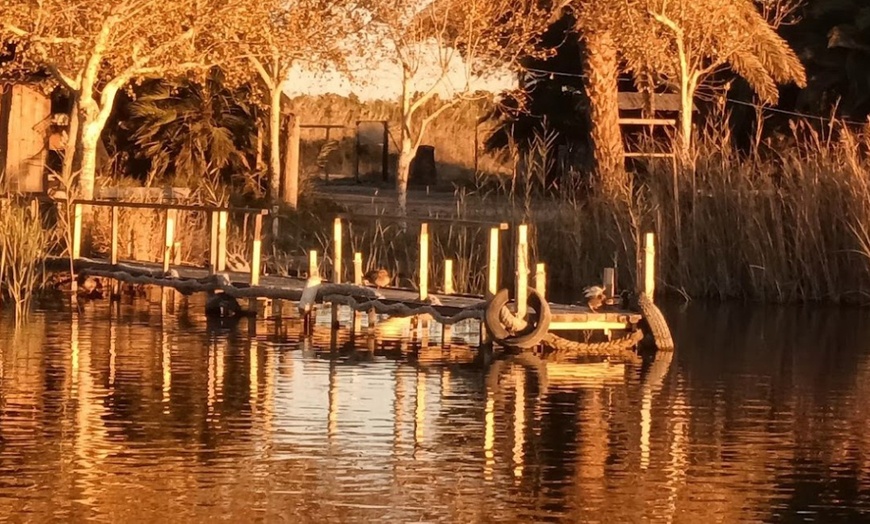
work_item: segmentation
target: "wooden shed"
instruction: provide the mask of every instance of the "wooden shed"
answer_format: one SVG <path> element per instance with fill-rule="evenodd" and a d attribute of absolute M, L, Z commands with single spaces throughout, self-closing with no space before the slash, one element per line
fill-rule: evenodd
<path fill-rule="evenodd" d="M 1 192 L 29 193 L 43 192 L 47 188 L 45 167 L 51 126 L 51 101 L 48 96 L 26 84 L 0 84 L 0 178 L 2 182 Z"/>

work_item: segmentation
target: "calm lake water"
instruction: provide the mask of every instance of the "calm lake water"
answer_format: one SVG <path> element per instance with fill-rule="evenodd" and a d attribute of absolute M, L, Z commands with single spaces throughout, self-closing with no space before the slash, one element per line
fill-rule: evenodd
<path fill-rule="evenodd" d="M 298 322 L 284 322 L 277 337 L 273 323 L 260 321 L 253 336 L 245 319 L 236 327 L 208 326 L 197 303 L 162 314 L 159 306 L 142 301 L 113 313 L 106 303 L 90 303 L 78 318 L 61 311 L 40 311 L 23 331 L 14 335 L 7 318 L 0 320 L 0 521 L 193 522 L 197 521 L 342 522 L 857 522 L 870 520 L 870 312 L 828 309 L 768 309 L 698 305 L 667 310 L 679 349 L 644 365 L 546 363 L 546 374 L 508 361 L 488 370 L 472 364 L 473 353 L 459 339 L 474 343 L 475 326 L 456 330 L 453 349 L 442 351 L 437 328 L 418 343 L 378 342 L 373 358 L 352 350 L 346 332 L 339 333 L 332 355 L 328 328 L 318 329 L 312 342 L 300 342 Z M 382 325 L 383 336 L 395 339 L 408 325 L 398 322 Z"/>

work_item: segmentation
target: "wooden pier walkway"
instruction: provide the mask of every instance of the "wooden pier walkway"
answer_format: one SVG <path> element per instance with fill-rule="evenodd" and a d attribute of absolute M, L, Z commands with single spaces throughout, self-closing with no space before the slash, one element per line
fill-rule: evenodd
<path fill-rule="evenodd" d="M 349 306 L 358 312 L 368 311 L 370 320 L 376 311 L 393 316 L 427 317 L 446 325 L 467 319 L 480 321 L 482 337 L 487 303 L 485 296 L 454 293 L 453 260 L 443 260 L 444 273 L 437 294 L 429 291 L 430 251 L 429 224 L 438 222 L 457 227 L 489 228 L 486 271 L 487 297 L 499 293 L 501 232 L 510 228 L 510 224 L 448 219 L 402 219 L 404 228 L 413 223 L 419 224 L 419 245 L 416 289 L 363 287 L 362 253 L 353 253 L 353 282 L 342 282 L 344 259 L 343 250 L 344 226 L 356 220 L 397 220 L 389 217 L 340 214 L 334 218 L 332 244 L 325 256 L 330 260 L 331 275 L 319 275 L 318 251 L 309 251 L 308 275 L 321 279 L 316 292 L 306 291 L 313 281 L 305 278 L 264 274 L 262 256 L 264 235 L 263 218 L 270 216 L 273 236 L 277 231 L 276 217 L 268 209 L 216 207 L 166 203 L 135 203 L 116 201 L 79 201 L 73 203 L 71 252 L 76 273 L 112 279 L 112 297 L 118 296 L 119 282 L 153 285 L 189 293 L 220 290 L 236 298 L 248 298 L 253 309 L 259 310 L 260 299 L 289 302 L 311 307 L 315 302 Z M 165 229 L 163 263 L 134 260 L 120 261 L 118 216 L 120 208 L 139 208 L 162 212 Z M 594 311 L 582 304 L 549 304 L 549 331 L 602 331 L 607 334 L 617 331 L 636 333 L 643 317 L 641 312 L 614 306 L 603 306 Z M 180 245 L 175 239 L 180 211 L 204 212 L 209 217 L 210 241 L 208 266 L 200 267 L 179 264 Z M 111 251 L 108 259 L 82 257 L 82 210 L 84 206 L 103 206 L 111 209 Z M 516 224 L 514 252 L 516 272 L 515 290 L 526 290 L 543 299 L 547 292 L 546 267 L 542 262 L 531 268 L 527 224 Z M 244 214 L 254 219 L 247 272 L 227 271 L 228 218 L 232 212 Z M 639 270 L 641 291 L 651 298 L 654 288 L 654 236 L 646 234 L 642 266 Z M 510 310 L 516 319 L 525 319 L 530 309 L 528 293 L 516 293 Z M 601 274 L 606 298 L 615 298 L 615 269 L 605 268 Z M 280 315 L 281 308 L 273 308 L 271 315 Z M 338 317 L 334 306 L 333 325 Z"/>

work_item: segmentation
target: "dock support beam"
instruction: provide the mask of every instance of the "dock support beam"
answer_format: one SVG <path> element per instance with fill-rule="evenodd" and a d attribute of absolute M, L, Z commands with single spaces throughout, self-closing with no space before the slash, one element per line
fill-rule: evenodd
<path fill-rule="evenodd" d="M 170 271 L 170 265 L 172 261 L 172 253 L 175 242 L 175 228 L 177 215 L 177 211 L 173 209 L 168 209 L 166 212 L 164 242 L 163 265 L 163 273 L 166 274 Z"/>
<path fill-rule="evenodd" d="M 607 298 L 611 298 L 615 296 L 616 290 L 616 285 L 615 268 L 604 268 L 602 276 L 602 283 L 604 287 L 605 291 L 605 295 Z"/>
<path fill-rule="evenodd" d="M 499 250 L 499 238 L 500 228 L 490 228 L 488 265 L 487 288 L 489 297 L 495 296 L 498 292 L 499 264 L 500 257 Z"/>
<path fill-rule="evenodd" d="M 210 274 L 213 275 L 217 272 L 218 248 L 218 233 L 219 225 L 218 212 L 213 210 L 210 214 L 210 239 L 209 260 Z"/>
<path fill-rule="evenodd" d="M 73 230 L 71 251 L 73 259 L 76 260 L 81 257 L 82 231 L 82 204 L 74 204 L 73 209 Z"/>
<path fill-rule="evenodd" d="M 316 250 L 309 250 L 309 260 L 308 277 L 311 278 L 319 275 L 318 259 L 318 255 Z"/>

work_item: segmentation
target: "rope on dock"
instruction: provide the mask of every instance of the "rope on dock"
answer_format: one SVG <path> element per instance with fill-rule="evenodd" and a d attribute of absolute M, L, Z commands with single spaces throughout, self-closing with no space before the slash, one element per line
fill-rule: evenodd
<path fill-rule="evenodd" d="M 632 350 L 643 338 L 643 332 L 637 331 L 623 337 L 609 341 L 595 342 L 584 342 L 572 341 L 556 335 L 550 332 L 545 335 L 541 342 L 546 349 L 545 355 L 557 357 L 564 356 L 604 357 L 611 357 L 630 362 L 638 361 L 640 357 Z M 513 314 L 507 307 L 503 307 L 500 312 L 499 318 L 503 325 L 512 331 L 520 331 L 526 327 L 526 322 Z"/>

